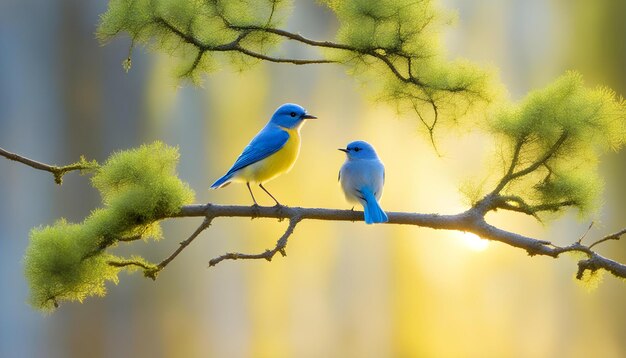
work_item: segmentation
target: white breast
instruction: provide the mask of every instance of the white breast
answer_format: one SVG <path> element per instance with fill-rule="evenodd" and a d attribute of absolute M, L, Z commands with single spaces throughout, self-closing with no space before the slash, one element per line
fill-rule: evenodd
<path fill-rule="evenodd" d="M 380 160 L 376 159 L 370 160 L 347 160 L 340 170 L 340 182 L 346 198 L 350 202 L 360 202 L 358 190 L 365 188 L 370 188 L 378 201 L 382 195 L 384 180 L 384 166 Z"/>

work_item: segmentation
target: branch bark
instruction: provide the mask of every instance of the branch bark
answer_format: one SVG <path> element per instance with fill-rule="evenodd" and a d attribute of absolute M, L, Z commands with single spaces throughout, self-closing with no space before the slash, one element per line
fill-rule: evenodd
<path fill-rule="evenodd" d="M 0 147 L 0 155 L 10 160 L 16 161 L 36 169 L 49 172 L 53 174 L 55 182 L 60 185 L 63 177 L 68 172 L 77 170 L 82 171 L 96 168 L 98 165 L 94 162 L 88 162 L 83 158 L 78 162 L 63 166 L 55 166 L 46 164 L 8 151 Z"/>
<path fill-rule="evenodd" d="M 489 205 L 473 207 L 463 213 L 447 215 L 400 212 L 388 212 L 389 221 L 385 224 L 409 225 L 430 228 L 440 230 L 453 230 L 473 233 L 484 239 L 501 242 L 508 245 L 525 250 L 530 256 L 540 255 L 556 258 L 567 252 L 576 252 L 583 253 L 587 258 L 578 262 L 578 271 L 577 276 L 580 280 L 585 270 L 595 271 L 601 269 L 607 270 L 617 277 L 626 278 L 626 265 L 602 256 L 596 252 L 592 251 L 592 247 L 604 241 L 618 239 L 626 233 L 625 229 L 601 239 L 588 246 L 576 241 L 568 246 L 559 246 L 547 241 L 533 238 L 501 229 L 490 224 L 485 221 L 485 213 L 491 209 Z M 171 218 L 192 217 L 204 217 L 210 220 L 221 217 L 236 217 L 288 219 L 290 223 L 274 249 L 257 254 L 228 253 L 211 260 L 209 266 L 213 266 L 225 260 L 250 259 L 264 259 L 269 261 L 277 252 L 281 252 L 285 257 L 285 248 L 287 244 L 287 238 L 292 235 L 295 227 L 302 220 L 342 221 L 363 222 L 363 211 L 279 206 L 270 207 L 250 206 L 218 205 L 209 203 L 204 205 L 193 205 L 183 206 L 179 212 Z M 209 226 L 199 227 L 192 237 L 196 237 L 200 232 Z M 181 245 L 177 254 L 185 247 Z"/>
<path fill-rule="evenodd" d="M 399 212 L 388 212 L 389 221 L 385 224 L 409 225 L 442 230 L 453 230 L 473 233 L 484 239 L 496 241 L 525 250 L 530 256 L 539 255 L 556 258 L 565 252 L 582 252 L 587 258 L 578 262 L 577 278 L 581 279 L 585 271 L 607 270 L 617 277 L 626 278 L 626 265 L 604 257 L 591 249 L 595 246 L 610 240 L 619 240 L 626 233 L 624 229 L 599 239 L 588 245 L 583 245 L 582 240 L 588 233 L 568 246 L 559 246 L 547 241 L 533 238 L 498 228 L 486 222 L 485 217 L 488 212 L 503 208 L 511 210 L 502 205 L 515 198 L 510 196 L 501 196 L 495 190 L 462 213 L 448 215 Z M 292 235 L 297 224 L 303 220 L 342 221 L 363 222 L 363 211 L 279 206 L 268 207 L 252 206 L 218 205 L 209 203 L 183 206 L 178 213 L 160 219 L 191 217 L 205 217 L 203 223 L 169 256 L 157 265 L 150 265 L 138 260 L 112 261 L 108 264 L 119 267 L 135 266 L 144 270 L 144 275 L 153 279 L 213 222 L 214 218 L 229 217 L 270 218 L 281 220 L 288 219 L 290 224 L 273 249 L 258 254 L 228 253 L 210 260 L 209 266 L 214 266 L 225 260 L 252 259 L 264 259 L 269 261 L 279 252 L 285 257 L 288 238 Z M 96 162 L 87 162 L 82 158 L 79 162 L 63 167 L 53 166 L 32 160 L 0 148 L 0 155 L 37 169 L 50 172 L 60 179 L 67 171 L 92 169 L 98 166 Z M 141 236 L 125 238 L 119 241 L 135 241 Z M 506 177 L 513 171 L 515 166 L 513 162 Z M 513 211 L 522 211 L 520 207 L 513 207 Z M 545 210 L 554 210 L 551 206 Z"/>
<path fill-rule="evenodd" d="M 234 40 L 226 44 L 211 46 L 203 43 L 191 35 L 185 33 L 177 28 L 162 17 L 155 18 L 155 23 L 160 24 L 177 35 L 183 41 L 192 45 L 198 49 L 198 53 L 192 65 L 187 69 L 186 74 L 192 73 L 199 64 L 202 56 L 207 52 L 239 52 L 245 55 L 262 60 L 278 63 L 288 63 L 297 65 L 314 64 L 335 63 L 338 61 L 319 59 L 278 58 L 252 51 L 241 46 L 241 41 L 250 34 L 253 30 L 244 29 Z"/>
<path fill-rule="evenodd" d="M 236 31 L 237 35 L 232 41 L 217 45 L 205 43 L 190 31 L 186 31 L 179 28 L 162 16 L 155 16 L 153 20 L 155 25 L 161 26 L 177 36 L 182 41 L 195 47 L 198 52 L 194 60 L 182 76 L 189 77 L 200 65 L 202 57 L 208 52 L 236 52 L 259 60 L 277 63 L 284 63 L 297 65 L 339 63 L 346 63 L 350 60 L 325 59 L 321 58 L 311 59 L 292 57 L 275 57 L 258 51 L 254 51 L 242 44 L 243 40 L 255 33 L 260 33 L 295 42 L 301 45 L 330 50 L 335 50 L 354 54 L 353 58 L 368 59 L 382 63 L 397 80 L 422 91 L 427 98 L 411 94 L 412 100 L 433 107 L 432 124 L 427 124 L 422 117 L 420 120 L 428 130 L 432 145 L 436 149 L 434 137 L 435 127 L 439 119 L 438 100 L 435 100 L 437 93 L 466 93 L 476 99 L 487 101 L 483 94 L 472 89 L 471 83 L 445 84 L 429 81 L 413 71 L 414 65 L 412 60 L 420 59 L 420 54 L 410 54 L 399 48 L 359 47 L 344 43 L 314 40 L 300 34 L 269 26 L 251 25 L 238 25 L 230 23 L 224 15 L 218 14 L 228 29 Z M 420 113 L 416 110 L 417 114 L 421 117 Z M 429 22 L 424 23 L 424 28 Z M 271 22 L 271 15 L 268 24 Z"/>
<path fill-rule="evenodd" d="M 253 259 L 263 259 L 270 261 L 279 251 L 284 258 L 286 255 L 286 247 L 288 239 L 292 234 L 297 224 L 301 221 L 300 217 L 295 216 L 289 220 L 289 224 L 285 232 L 277 242 L 275 248 L 271 250 L 267 250 L 262 253 L 256 254 L 234 253 L 228 253 L 210 260 L 209 267 L 214 266 L 224 260 Z"/>

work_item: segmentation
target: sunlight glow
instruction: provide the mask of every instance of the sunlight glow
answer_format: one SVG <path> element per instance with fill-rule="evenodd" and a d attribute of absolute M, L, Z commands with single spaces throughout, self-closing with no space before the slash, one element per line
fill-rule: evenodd
<path fill-rule="evenodd" d="M 461 232 L 461 236 L 465 245 L 470 249 L 477 252 L 486 250 L 489 244 L 489 241 L 481 238 L 473 233 L 465 232 Z"/>

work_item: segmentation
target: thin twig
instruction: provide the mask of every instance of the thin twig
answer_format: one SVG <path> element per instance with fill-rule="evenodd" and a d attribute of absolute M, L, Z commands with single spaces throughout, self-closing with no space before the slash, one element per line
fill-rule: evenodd
<path fill-rule="evenodd" d="M 485 217 L 486 211 L 481 207 L 475 206 L 464 212 L 452 215 L 427 214 L 400 212 L 388 212 L 389 221 L 385 224 L 410 225 L 445 230 L 455 230 L 473 233 L 484 239 L 496 241 L 525 250 L 530 256 L 539 255 L 556 258 L 566 252 L 581 252 L 589 257 L 581 266 L 590 269 L 604 269 L 619 277 L 626 278 L 626 265 L 604 257 L 592 251 L 590 247 L 577 243 L 563 247 L 557 246 L 548 241 L 536 239 L 498 228 L 486 222 Z M 207 204 L 205 205 L 193 205 L 183 206 L 179 212 L 170 217 L 208 217 L 212 218 L 225 217 L 246 217 L 284 219 L 290 219 L 290 225 L 294 225 L 292 220 L 311 220 L 363 222 L 363 211 L 327 209 L 319 208 L 287 207 L 241 206 Z M 266 259 L 269 250 L 263 253 L 247 257 L 240 256 L 245 254 L 228 254 L 222 259 L 261 258 Z M 625 229 L 611 236 L 620 235 L 626 233 Z M 284 235 L 288 237 L 291 233 L 288 228 Z M 280 251 L 280 244 L 274 250 Z M 486 202 L 487 206 L 493 204 Z M 599 242 L 607 241 L 603 239 Z"/>
<path fill-rule="evenodd" d="M 528 204 L 523 198 L 513 195 L 507 195 L 505 196 L 497 194 L 495 196 L 493 193 L 491 197 L 493 202 L 489 207 L 489 210 L 498 209 L 502 209 L 521 213 L 535 217 L 539 221 L 541 221 L 537 214 L 541 212 L 551 211 L 555 212 L 563 208 L 575 205 L 575 201 L 571 200 L 533 205 Z"/>
<path fill-rule="evenodd" d="M 587 235 L 590 231 L 594 224 L 593 220 L 589 225 L 587 229 L 576 242 L 580 244 L 582 243 L 582 241 Z M 591 248 L 593 245 L 590 246 L 590 247 Z"/>
<path fill-rule="evenodd" d="M 120 261 L 110 260 L 111 261 L 107 261 L 107 264 L 115 267 L 119 267 L 121 268 L 129 266 L 135 266 L 141 268 L 145 271 L 153 270 L 155 268 L 154 267 L 142 261 L 138 260 L 124 260 Z"/>
<path fill-rule="evenodd" d="M 231 51 L 237 51 L 242 53 L 248 56 L 258 59 L 276 63 L 288 63 L 296 65 L 317 64 L 336 63 L 338 62 L 333 60 L 317 59 L 302 59 L 284 58 L 280 58 L 269 56 L 256 52 L 246 49 L 240 46 L 235 46 Z"/>
<path fill-rule="evenodd" d="M 510 175 L 510 179 L 509 181 L 528 174 L 534 171 L 538 168 L 543 165 L 551 158 L 555 155 L 558 150 L 568 137 L 568 132 L 564 131 L 554 144 L 545 152 L 543 157 L 539 158 L 539 159 L 529 166 L 516 172 L 514 172 Z"/>
<path fill-rule="evenodd" d="M 203 231 L 209 227 L 213 218 L 207 215 L 202 223 L 194 232 L 190 237 L 180 243 L 178 248 L 169 256 L 160 263 L 154 268 L 145 271 L 144 275 L 155 280 L 161 270 L 164 268 L 174 259 Z"/>
<path fill-rule="evenodd" d="M 141 234 L 140 235 L 136 235 L 128 237 L 122 237 L 117 239 L 117 241 L 124 242 L 130 242 L 140 240 L 144 238 Z"/>
<path fill-rule="evenodd" d="M 610 235 L 606 236 L 603 238 L 598 240 L 590 245 L 589 246 L 590 249 L 599 244 L 606 241 L 613 240 L 618 240 L 620 239 L 622 235 L 626 234 L 626 229 L 624 229 Z"/>
<path fill-rule="evenodd" d="M 7 151 L 0 147 L 0 155 L 10 160 L 16 161 L 36 169 L 52 173 L 57 184 L 61 184 L 63 175 L 71 171 L 93 169 L 95 164 L 82 161 L 64 166 L 54 166 L 30 159 L 26 157 Z"/>
<path fill-rule="evenodd" d="M 183 41 L 196 47 L 199 52 L 194 61 L 183 76 L 189 76 L 197 67 L 203 54 L 208 51 L 219 52 L 237 52 L 253 58 L 275 63 L 285 63 L 297 65 L 336 63 L 341 62 L 337 60 L 288 58 L 274 57 L 241 46 L 241 41 L 251 33 L 256 32 L 274 35 L 306 45 L 314 47 L 346 51 L 355 54 L 355 58 L 366 57 L 376 59 L 386 66 L 391 73 L 401 82 L 413 85 L 426 92 L 438 91 L 452 93 L 463 92 L 480 96 L 480 94 L 470 90 L 470 84 L 463 84 L 447 87 L 427 82 L 413 74 L 413 59 L 420 59 L 419 55 L 406 53 L 400 49 L 368 48 L 360 48 L 346 44 L 329 41 L 321 41 L 310 39 L 299 34 L 280 29 L 269 27 L 271 19 L 275 10 L 273 5 L 269 20 L 265 26 L 255 25 L 235 25 L 229 22 L 223 14 L 218 14 L 228 28 L 239 32 L 239 36 L 230 42 L 220 45 L 207 45 L 194 36 L 179 29 L 162 17 L 156 17 L 153 22 L 163 26 L 174 33 Z M 434 119 L 432 125 L 423 124 L 427 127 L 433 148 L 438 152 L 434 140 L 434 131 L 438 118 L 438 110 L 436 102 L 430 99 L 434 112 Z M 407 60 L 400 67 L 396 62 L 396 58 L 403 58 Z"/>
<path fill-rule="evenodd" d="M 501 179 L 494 190 L 493 190 L 491 194 L 499 194 L 510 181 L 513 173 L 518 163 L 519 157 L 523 146 L 527 138 L 525 137 L 519 139 L 516 143 L 513 153 L 511 161 L 506 173 Z"/>
<path fill-rule="evenodd" d="M 280 252 L 283 257 L 285 257 L 286 253 L 285 249 L 287 244 L 288 239 L 292 234 L 296 226 L 302 219 L 298 217 L 294 217 L 289 220 L 289 224 L 285 232 L 278 240 L 273 250 L 266 250 L 262 253 L 257 254 L 229 253 L 224 254 L 209 261 L 209 267 L 213 267 L 224 260 L 253 259 L 264 259 L 270 262 L 276 253 Z"/>
<path fill-rule="evenodd" d="M 486 213 L 511 200 L 519 205 L 524 204 L 523 200 L 515 200 L 515 197 L 504 197 L 492 192 L 464 212 L 452 215 L 426 214 L 399 212 L 388 212 L 389 224 L 411 225 L 446 230 L 455 230 L 474 233 L 482 238 L 501 242 L 511 246 L 523 249 L 530 255 L 541 255 L 556 258 L 562 253 L 575 251 L 585 253 L 588 258 L 579 262 L 577 277 L 581 278 L 586 270 L 594 271 L 604 269 L 621 278 L 626 278 L 626 265 L 604 257 L 593 251 L 592 247 L 609 240 L 618 240 L 626 233 L 624 229 L 598 240 L 587 246 L 581 244 L 582 238 L 571 245 L 564 247 L 557 246 L 548 241 L 536 239 L 501 229 L 489 224 L 485 220 Z M 111 261 L 111 265 L 120 267 L 135 266 L 143 268 L 145 276 L 155 279 L 160 271 L 182 252 L 200 233 L 210 226 L 213 219 L 219 217 L 237 217 L 289 219 L 290 223 L 274 249 L 255 255 L 232 253 L 211 260 L 210 265 L 212 266 L 226 259 L 264 258 L 269 260 L 278 252 L 285 255 L 284 248 L 297 223 L 304 219 L 332 221 L 363 221 L 363 211 L 277 206 L 272 207 L 250 206 L 234 206 L 207 204 L 182 206 L 179 212 L 159 219 L 183 217 L 204 217 L 204 221 L 189 238 L 181 242 L 179 246 L 172 254 L 157 265 L 153 267 L 137 260 Z M 0 148 L 0 155 L 25 164 L 37 169 L 52 172 L 94 168 L 95 164 L 87 163 L 81 159 L 76 169 L 71 169 L 74 165 L 63 167 L 55 167 L 23 157 Z M 521 171 L 513 172 L 515 165 L 512 164 L 506 176 L 516 176 L 534 167 L 538 167 L 555 153 L 566 137 L 565 132 L 543 158 Z M 569 202 L 531 206 L 531 210 L 553 210 L 555 205 L 559 207 L 574 204 Z M 136 241 L 141 236 L 133 236 L 116 240 L 119 241 Z M 508 210 L 516 210 L 521 208 L 509 205 Z"/>
<path fill-rule="evenodd" d="M 547 166 L 547 161 L 553 157 L 569 136 L 566 130 L 561 135 L 555 142 L 543 155 L 543 156 L 525 168 L 515 171 L 519 162 L 522 149 L 527 140 L 527 137 L 520 138 L 516 143 L 512 156 L 511 162 L 506 172 L 492 191 L 483 198 L 477 202 L 475 206 L 481 207 L 482 210 L 487 211 L 499 208 L 523 212 L 522 210 L 514 210 L 514 207 L 507 205 L 500 194 L 505 187 L 514 180 L 529 174 L 536 170 L 542 165 Z M 541 209 L 542 211 L 555 210 L 549 205 Z M 560 206 L 565 206 L 575 204 L 572 202 L 568 201 Z"/>
<path fill-rule="evenodd" d="M 338 61 L 321 59 L 307 59 L 285 58 L 279 58 L 266 55 L 244 48 L 240 44 L 243 39 L 252 32 L 246 28 L 234 40 L 228 43 L 220 45 L 212 46 L 203 43 L 196 38 L 183 32 L 163 18 L 157 17 L 154 21 L 176 34 L 181 40 L 196 47 L 199 51 L 191 66 L 187 70 L 184 75 L 188 75 L 194 71 L 200 62 L 201 57 L 208 51 L 219 52 L 239 52 L 248 56 L 266 61 L 278 63 L 288 63 L 297 65 L 312 64 L 318 64 L 335 63 Z"/>

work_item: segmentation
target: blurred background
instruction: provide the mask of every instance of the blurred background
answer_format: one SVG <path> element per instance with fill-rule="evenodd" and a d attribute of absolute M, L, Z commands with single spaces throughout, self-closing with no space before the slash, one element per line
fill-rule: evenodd
<path fill-rule="evenodd" d="M 288 256 L 272 260 L 226 262 L 207 270 L 207 261 L 228 251 L 259 252 L 273 245 L 287 225 L 273 220 L 220 218 L 163 271 L 155 283 L 138 273 L 120 275 L 119 285 L 109 284 L 107 296 L 61 306 L 53 315 L 44 315 L 27 305 L 28 288 L 23 275 L 22 259 L 31 229 L 64 218 L 77 223 L 101 203 L 87 176 L 67 174 L 61 187 L 54 184 L 52 176 L 0 157 L 0 357 L 387 357 L 623 357 L 626 353 L 626 283 L 608 275 L 592 292 L 575 280 L 576 262 L 573 258 L 528 257 L 524 251 L 459 233 L 407 227 L 306 221 L 299 224 L 287 247 Z M 174 81 L 169 58 L 136 47 L 131 72 L 125 74 L 121 65 L 130 44 L 125 35 L 102 47 L 94 37 L 98 16 L 106 10 L 107 1 L 85 0 L 48 1 L 4 0 L 0 3 L 0 147 L 53 165 L 74 162 L 81 155 L 103 162 L 111 152 L 158 140 L 180 147 L 179 175 L 195 190 L 197 203 L 251 204 L 245 185 L 233 185 L 217 191 L 206 190 L 230 165 L 275 109 L 284 102 L 297 102 L 320 118 L 305 125 L 301 155 L 293 170 L 266 185 L 286 205 L 348 209 L 337 183 L 337 172 L 345 157 L 336 149 L 357 138 L 374 143 L 388 171 L 382 207 L 390 211 L 457 213 L 468 206 L 459 189 L 468 178 L 479 178 L 489 168 L 483 164 L 493 145 L 481 134 L 453 135 L 441 142 L 443 157 L 438 157 L 413 119 L 400 117 L 384 104 L 371 102 L 371 94 L 336 65 L 298 66 L 263 64 L 241 73 L 227 67 L 206 77 L 202 88 Z M 458 9 L 459 22 L 444 34 L 450 58 L 463 57 L 498 70 L 513 99 L 520 99 L 531 89 L 542 87 L 570 69 L 580 70 L 589 86 L 604 85 L 626 95 L 626 1 L 506 0 L 445 0 L 442 6 Z M 587 241 L 626 227 L 625 203 L 626 151 L 602 158 L 606 188 L 598 214 L 581 219 L 573 211 L 543 226 L 519 215 L 494 215 L 488 220 L 505 228 L 564 245 L 579 239 L 591 221 L 595 222 Z M 311 1 L 297 0 L 286 28 L 316 39 L 332 39 L 337 25 L 331 12 Z M 120 254 L 139 254 L 158 263 L 199 225 L 201 218 L 165 221 L 165 239 L 159 242 L 138 243 L 114 250 Z M 602 244 L 597 251 L 625 263 L 626 241 Z M 286 43 L 283 54 L 315 56 L 315 52 Z M 256 195 L 264 206 L 273 204 L 261 191 Z"/>

